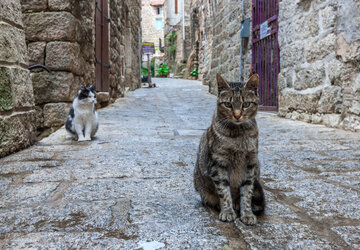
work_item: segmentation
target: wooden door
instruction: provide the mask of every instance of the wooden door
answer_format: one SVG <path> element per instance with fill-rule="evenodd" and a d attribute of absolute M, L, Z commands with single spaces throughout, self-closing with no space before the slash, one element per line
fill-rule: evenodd
<path fill-rule="evenodd" d="M 96 76 L 96 91 L 108 92 L 109 90 L 110 61 L 109 60 L 109 24 L 110 22 L 108 4 L 108 0 L 95 0 L 95 22 L 96 26 L 95 31 L 95 54 Z"/>

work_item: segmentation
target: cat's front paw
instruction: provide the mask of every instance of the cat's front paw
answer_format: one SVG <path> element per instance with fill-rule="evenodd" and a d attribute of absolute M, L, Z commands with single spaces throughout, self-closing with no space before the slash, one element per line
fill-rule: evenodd
<path fill-rule="evenodd" d="M 236 215 L 235 211 L 231 208 L 231 209 L 221 211 L 219 215 L 219 219 L 224 222 L 231 222 L 235 220 L 236 216 Z"/>
<path fill-rule="evenodd" d="M 84 137 L 80 138 L 78 138 L 78 142 L 86 141 L 86 138 Z"/>
<path fill-rule="evenodd" d="M 244 224 L 249 225 L 255 225 L 257 223 L 257 219 L 255 215 L 251 212 L 243 212 L 245 213 L 241 213 L 240 219 Z"/>
<path fill-rule="evenodd" d="M 89 136 L 90 137 L 86 137 L 85 136 L 84 141 L 91 141 L 91 137 Z"/>

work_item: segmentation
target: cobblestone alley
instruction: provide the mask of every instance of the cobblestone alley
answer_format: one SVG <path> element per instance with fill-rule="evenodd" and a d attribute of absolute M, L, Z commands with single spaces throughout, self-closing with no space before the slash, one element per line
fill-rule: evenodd
<path fill-rule="evenodd" d="M 65 129 L 61 129 L 30 148 L 0 160 L 0 248 L 40 248 L 155 249 L 159 248 L 174 249 L 273 249 L 360 249 L 360 165 L 360 134 L 280 118 L 274 114 L 260 112 L 257 117 L 260 130 L 260 161 L 266 192 L 267 206 L 266 211 L 255 227 L 245 226 L 239 221 L 232 223 L 219 222 L 216 215 L 200 206 L 200 198 L 193 188 L 192 175 L 200 136 L 209 125 L 216 101 L 216 97 L 207 93 L 207 88 L 196 81 L 160 79 L 153 79 L 159 88 L 151 89 L 139 89 L 99 112 L 101 125 L 95 141 L 80 143 L 66 139 Z"/>

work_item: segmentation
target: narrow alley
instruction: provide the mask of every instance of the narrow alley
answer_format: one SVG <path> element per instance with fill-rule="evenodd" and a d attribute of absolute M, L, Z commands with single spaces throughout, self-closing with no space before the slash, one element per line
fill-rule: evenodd
<path fill-rule="evenodd" d="M 182 80 L 154 79 L 158 88 L 136 90 L 108 107 L 99 111 L 100 119 L 100 128 L 95 141 L 81 143 L 67 139 L 63 128 L 29 148 L 13 155 L 0 159 L 0 249 L 40 248 L 67 249 L 71 248 L 124 249 L 247 249 L 251 248 L 266 249 L 316 249 L 320 248 L 347 249 L 360 248 L 360 183 L 359 160 L 360 134 L 280 118 L 272 113 L 259 112 L 261 174 L 265 185 L 267 205 L 266 211 L 255 227 L 245 226 L 239 220 L 234 223 L 218 222 L 216 214 L 201 206 L 199 197 L 193 188 L 192 175 L 200 136 L 209 125 L 216 102 L 216 97 L 206 92 L 208 87 L 196 81 Z"/>

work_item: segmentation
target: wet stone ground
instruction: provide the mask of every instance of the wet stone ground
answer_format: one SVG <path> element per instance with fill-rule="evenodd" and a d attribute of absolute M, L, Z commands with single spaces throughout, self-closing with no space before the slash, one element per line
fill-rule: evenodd
<path fill-rule="evenodd" d="M 268 208 L 255 227 L 245 226 L 239 221 L 228 223 L 219 222 L 215 213 L 202 207 L 199 198 L 192 185 L 192 174 L 200 136 L 209 125 L 217 97 L 207 94 L 207 88 L 194 81 L 155 79 L 158 89 L 139 89 L 114 104 L 99 111 L 101 126 L 95 141 L 80 143 L 67 139 L 63 128 L 30 148 L 0 160 L 0 248 L 35 248 L 162 249 L 324 249 L 360 249 L 360 243 L 360 149 L 360 135 L 353 133 L 279 118 L 272 113 L 259 113 L 258 120 L 260 131 L 260 158 Z"/>

